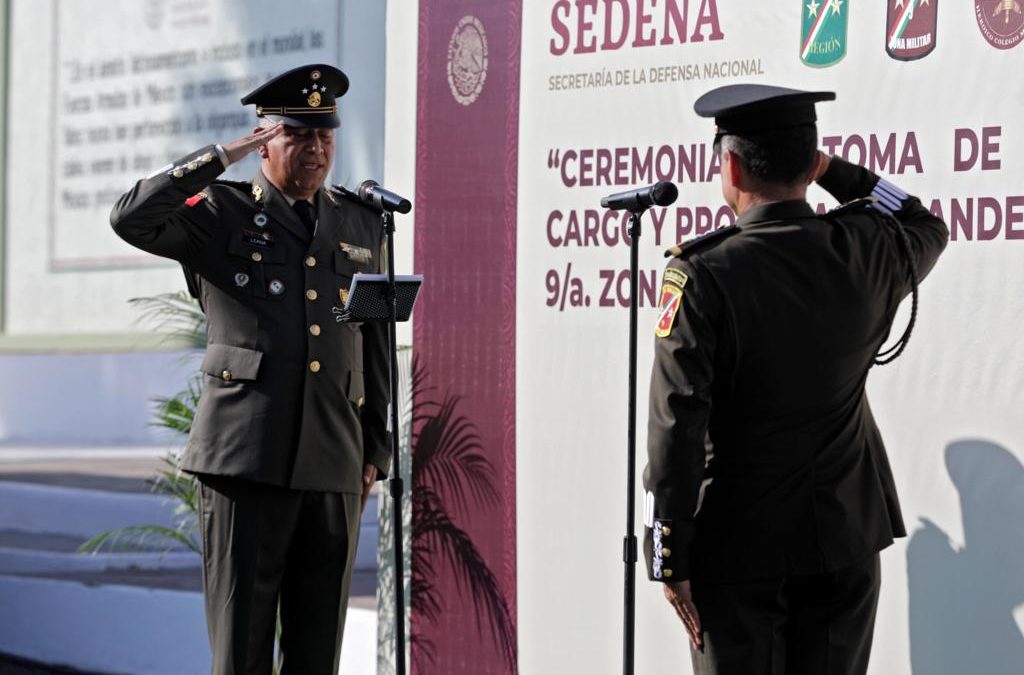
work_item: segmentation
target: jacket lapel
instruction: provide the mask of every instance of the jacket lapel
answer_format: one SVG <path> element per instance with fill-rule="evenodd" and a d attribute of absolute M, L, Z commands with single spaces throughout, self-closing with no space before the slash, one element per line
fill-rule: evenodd
<path fill-rule="evenodd" d="M 269 182 L 262 172 L 258 171 L 252 185 L 259 187 L 262 191 L 262 200 L 266 212 L 271 218 L 304 242 L 310 242 L 310 236 L 306 228 L 281 192 Z"/>

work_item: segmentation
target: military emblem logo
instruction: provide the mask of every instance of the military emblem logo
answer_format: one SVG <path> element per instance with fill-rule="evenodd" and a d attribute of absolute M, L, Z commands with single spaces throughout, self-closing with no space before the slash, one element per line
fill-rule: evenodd
<path fill-rule="evenodd" d="M 249 282 L 250 278 L 248 274 L 242 273 L 235 273 L 234 279 L 236 286 L 241 287 L 246 286 Z"/>
<path fill-rule="evenodd" d="M 980 31 L 987 41 L 993 46 L 1000 49 L 1009 49 L 1018 45 L 1024 38 L 1024 0 L 975 0 L 975 15 Z"/>
<path fill-rule="evenodd" d="M 317 91 L 313 91 L 309 96 L 307 100 L 309 106 L 315 108 L 320 106 L 321 102 L 321 94 Z"/>
<path fill-rule="evenodd" d="M 670 268 L 665 271 L 659 307 L 659 319 L 656 331 L 656 336 L 662 338 L 670 335 L 676 316 L 680 307 L 684 288 L 688 280 L 687 275 L 675 269 Z"/>
<path fill-rule="evenodd" d="M 475 16 L 464 16 L 457 24 L 451 36 L 448 49 L 447 72 L 451 92 L 456 101 L 465 106 L 472 104 L 480 95 L 486 79 L 488 63 L 488 46 L 486 34 L 482 23 Z"/>
<path fill-rule="evenodd" d="M 886 52 L 894 59 L 908 61 L 923 58 L 934 50 L 936 41 L 937 21 L 937 5 L 939 0 L 888 0 L 886 43 Z"/>
<path fill-rule="evenodd" d="M 806 65 L 814 67 L 826 67 L 836 64 L 847 54 L 848 0 L 810 0 L 806 2 L 801 0 L 802 9 L 801 47 L 800 58 Z"/>

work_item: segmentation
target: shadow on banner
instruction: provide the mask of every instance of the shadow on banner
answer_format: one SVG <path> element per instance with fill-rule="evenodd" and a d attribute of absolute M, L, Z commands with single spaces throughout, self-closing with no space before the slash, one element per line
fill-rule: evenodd
<path fill-rule="evenodd" d="M 1024 637 L 1014 618 L 1014 609 L 1024 601 L 1024 466 L 1008 449 L 988 441 L 971 439 L 949 444 L 945 454 L 947 470 L 960 496 L 965 545 L 958 550 L 940 528 L 926 518 L 912 536 L 907 551 L 911 662 L 913 675 L 962 675 L 970 672 L 991 675 L 1017 675 L 1024 667 Z"/>

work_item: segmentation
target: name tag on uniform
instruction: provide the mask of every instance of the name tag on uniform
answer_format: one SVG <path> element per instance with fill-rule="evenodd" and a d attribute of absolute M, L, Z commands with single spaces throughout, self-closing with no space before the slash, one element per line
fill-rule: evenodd
<path fill-rule="evenodd" d="M 267 247 L 273 244 L 273 236 L 270 232 L 245 229 L 242 231 L 244 241 L 249 244 L 261 247 Z"/>
<path fill-rule="evenodd" d="M 364 264 L 369 263 L 372 259 L 372 253 L 369 249 L 352 245 L 343 242 L 339 244 L 341 249 L 349 259 L 355 262 Z"/>

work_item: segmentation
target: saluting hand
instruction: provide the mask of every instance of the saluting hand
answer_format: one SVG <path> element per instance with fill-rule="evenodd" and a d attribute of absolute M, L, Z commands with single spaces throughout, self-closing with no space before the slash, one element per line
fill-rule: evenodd
<path fill-rule="evenodd" d="M 691 588 L 689 579 L 681 582 L 664 584 L 664 592 L 666 597 L 683 623 L 693 648 L 703 652 L 703 636 L 699 614 L 692 598 Z"/>
<path fill-rule="evenodd" d="M 818 181 L 826 172 L 830 166 L 831 158 L 830 156 L 819 150 L 815 160 L 815 167 L 812 176 L 812 182 Z"/>
<path fill-rule="evenodd" d="M 234 163 L 240 160 L 281 133 L 284 129 L 284 124 L 280 122 L 269 127 L 261 128 L 252 134 L 223 145 L 224 150 L 230 163 Z"/>

